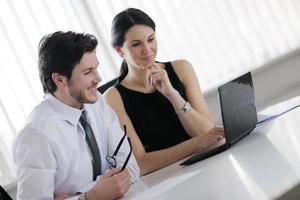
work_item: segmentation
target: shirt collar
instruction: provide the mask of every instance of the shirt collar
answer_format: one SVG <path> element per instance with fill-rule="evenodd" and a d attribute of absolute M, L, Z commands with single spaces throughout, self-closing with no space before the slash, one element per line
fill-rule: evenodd
<path fill-rule="evenodd" d="M 54 96 L 53 95 L 48 93 L 48 94 L 45 95 L 45 100 L 48 101 L 51 106 L 60 116 L 63 120 L 69 121 L 72 125 L 76 126 L 78 123 L 83 110 L 78 109 L 65 104 L 59 100 Z"/>

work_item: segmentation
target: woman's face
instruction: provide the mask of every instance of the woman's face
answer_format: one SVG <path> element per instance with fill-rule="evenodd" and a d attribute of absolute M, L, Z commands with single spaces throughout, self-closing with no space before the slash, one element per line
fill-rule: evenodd
<path fill-rule="evenodd" d="M 125 40 L 122 47 L 116 48 L 119 54 L 124 57 L 124 58 L 128 64 L 134 67 L 141 68 L 145 68 L 150 65 L 154 63 L 157 51 L 157 43 L 154 30 L 151 27 L 143 25 L 135 25 L 129 29 L 125 35 Z"/>

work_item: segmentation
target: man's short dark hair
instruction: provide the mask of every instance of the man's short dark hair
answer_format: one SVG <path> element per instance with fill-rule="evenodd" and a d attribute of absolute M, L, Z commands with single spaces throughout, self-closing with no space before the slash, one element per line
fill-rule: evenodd
<path fill-rule="evenodd" d="M 55 84 L 52 79 L 52 73 L 58 73 L 64 76 L 68 79 L 70 79 L 75 65 L 79 63 L 84 53 L 92 52 L 96 49 L 98 42 L 95 36 L 89 34 L 70 32 L 63 32 L 59 31 L 47 35 L 42 38 L 39 44 L 38 55 L 38 63 L 40 79 L 43 87 L 44 93 L 51 93 L 55 92 L 57 88 Z"/>

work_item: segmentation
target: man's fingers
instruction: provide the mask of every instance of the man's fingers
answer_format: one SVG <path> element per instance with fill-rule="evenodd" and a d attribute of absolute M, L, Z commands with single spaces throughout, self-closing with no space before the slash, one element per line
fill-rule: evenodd
<path fill-rule="evenodd" d="M 107 172 L 103 175 L 103 178 L 108 177 L 110 177 L 116 174 L 120 171 L 120 168 L 113 168 Z"/>

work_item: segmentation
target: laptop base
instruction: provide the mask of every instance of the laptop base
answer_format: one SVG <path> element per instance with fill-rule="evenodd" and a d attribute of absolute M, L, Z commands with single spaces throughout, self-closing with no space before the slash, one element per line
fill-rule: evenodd
<path fill-rule="evenodd" d="M 217 154 L 224 151 L 229 148 L 228 147 L 227 144 L 224 144 L 222 145 L 210 150 L 202 152 L 200 152 L 197 154 L 193 156 L 181 163 L 179 164 L 182 166 L 186 165 L 190 165 L 196 162 L 200 161 Z"/>

